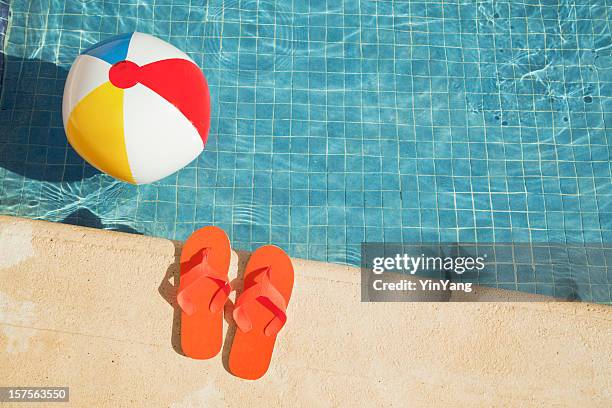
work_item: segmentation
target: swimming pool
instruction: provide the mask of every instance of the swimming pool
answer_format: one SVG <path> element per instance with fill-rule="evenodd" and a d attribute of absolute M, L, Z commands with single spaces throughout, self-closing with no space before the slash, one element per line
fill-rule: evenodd
<path fill-rule="evenodd" d="M 3 50 L 5 56 L 0 117 L 0 213 L 182 239 L 204 223 L 225 228 L 235 247 L 248 250 L 270 242 L 285 248 L 292 256 L 359 265 L 361 242 L 527 242 L 602 245 L 612 243 L 612 174 L 610 165 L 612 105 L 612 42 L 608 1 L 410 1 L 130 0 L 53 0 L 41 1 L 11 0 L 9 24 Z M 153 34 L 185 50 L 204 71 L 211 87 L 212 111 L 210 138 L 203 154 L 183 171 L 151 185 L 136 187 L 118 182 L 85 164 L 66 143 L 61 116 L 61 99 L 66 73 L 78 52 L 109 36 L 135 30 Z M 610 303 L 612 275 L 595 280 L 587 271 L 577 278 L 581 299 Z M 554 294 L 555 285 L 535 279 L 527 290 Z M 495 280 L 494 285 L 521 289 L 516 279 Z"/>

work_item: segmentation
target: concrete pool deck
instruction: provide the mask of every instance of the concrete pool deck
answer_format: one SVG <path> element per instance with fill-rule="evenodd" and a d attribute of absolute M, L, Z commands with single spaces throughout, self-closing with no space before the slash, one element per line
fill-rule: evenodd
<path fill-rule="evenodd" d="M 251 382 L 232 377 L 223 366 L 228 347 L 216 359 L 197 361 L 181 356 L 177 331 L 178 312 L 173 299 L 181 244 L 163 239 L 8 217 L 0 218 L 0 386 L 70 386 L 70 406 L 116 407 L 121 406 L 173 407 L 228 406 L 454 406 L 612 406 L 612 307 L 585 303 L 534 302 L 467 303 L 360 303 L 359 269 L 295 259 L 296 286 L 288 311 L 289 321 L 279 337 L 270 370 L 261 380 Z M 235 251 L 230 276 L 242 270 L 249 254 Z"/>

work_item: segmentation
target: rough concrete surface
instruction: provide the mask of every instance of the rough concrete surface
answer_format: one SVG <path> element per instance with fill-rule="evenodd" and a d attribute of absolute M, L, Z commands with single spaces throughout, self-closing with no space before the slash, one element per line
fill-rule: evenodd
<path fill-rule="evenodd" d="M 141 406 L 145 407 L 298 406 L 311 407 L 350 406 L 470 406 L 571 406 L 612 407 L 612 307 L 582 303 L 533 302 L 477 303 L 360 303 L 359 272 L 354 268 L 295 259 L 296 285 L 288 310 L 288 323 L 280 334 L 269 373 L 257 382 L 234 378 L 224 367 L 228 346 L 216 359 L 197 361 L 181 356 L 177 329 L 179 315 L 174 300 L 180 245 L 167 240 L 0 216 L 0 386 L 70 386 L 70 402 L 52 406 L 98 407 Z M 240 274 L 249 254 L 237 251 L 229 275 Z"/>

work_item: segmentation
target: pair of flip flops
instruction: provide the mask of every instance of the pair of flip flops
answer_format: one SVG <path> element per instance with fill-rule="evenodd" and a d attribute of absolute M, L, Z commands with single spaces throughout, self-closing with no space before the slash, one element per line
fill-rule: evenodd
<path fill-rule="evenodd" d="M 293 289 L 294 274 L 291 261 L 287 254 L 276 246 L 268 245 L 258 249 L 251 255 L 244 273 L 244 289 L 234 304 L 233 317 L 237 327 L 229 356 L 229 368 L 233 375 L 246 379 L 257 379 L 265 374 L 269 366 L 277 335 L 286 322 L 286 309 Z M 222 346 L 224 306 L 232 289 L 229 283 L 228 272 L 231 255 L 230 242 L 224 231 L 216 227 L 205 227 L 192 234 L 183 247 L 180 262 L 180 278 L 177 301 L 181 309 L 181 342 L 183 353 L 195 359 L 209 359 L 218 354 Z"/>

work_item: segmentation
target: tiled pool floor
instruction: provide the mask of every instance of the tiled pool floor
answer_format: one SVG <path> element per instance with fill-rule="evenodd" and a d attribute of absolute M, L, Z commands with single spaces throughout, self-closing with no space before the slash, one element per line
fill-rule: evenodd
<path fill-rule="evenodd" d="M 284 247 L 292 256 L 358 265 L 361 241 L 412 242 L 542 242 L 603 244 L 612 242 L 612 175 L 610 166 L 612 105 L 612 35 L 610 29 L 610 0 L 542 1 L 363 1 L 109 0 L 12 0 L 10 24 L 7 34 L 0 117 L 0 213 L 184 239 L 198 226 L 211 223 L 226 229 L 236 248 L 252 249 L 268 241 Z M 86 165 L 66 143 L 61 118 L 61 98 L 67 70 L 78 53 L 103 38 L 135 30 L 154 34 L 185 50 L 203 69 L 210 84 L 213 107 L 210 137 L 204 153 L 184 170 L 155 184 L 137 187 L 119 183 Z M 595 295 L 590 285 L 580 298 L 610 302 L 610 275 Z"/>

